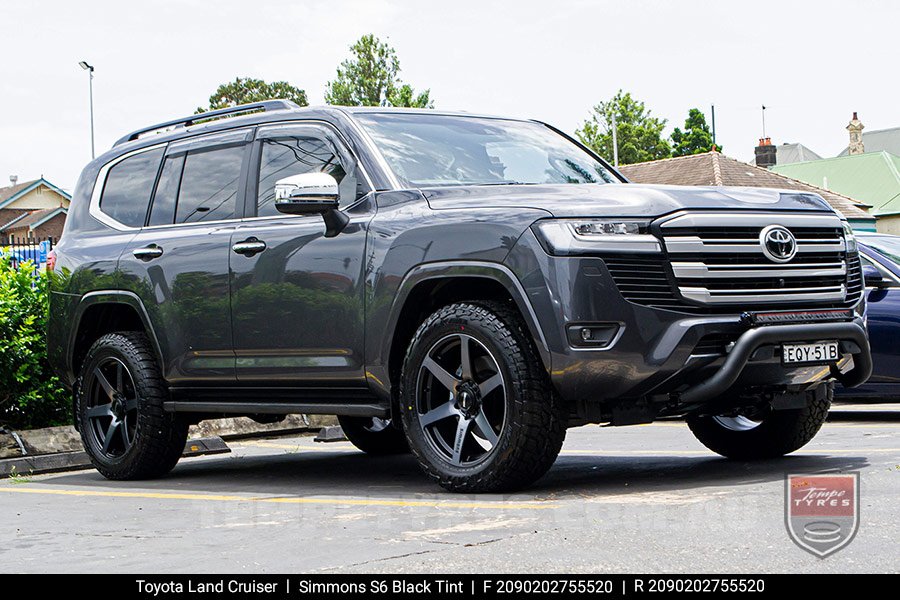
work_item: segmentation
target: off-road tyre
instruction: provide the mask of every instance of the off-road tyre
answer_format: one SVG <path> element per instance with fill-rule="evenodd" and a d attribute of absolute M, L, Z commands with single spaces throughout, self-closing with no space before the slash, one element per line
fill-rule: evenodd
<path fill-rule="evenodd" d="M 824 392 L 807 391 L 807 406 L 799 409 L 777 410 L 769 410 L 761 419 L 757 426 L 743 430 L 732 429 L 725 426 L 713 416 L 695 416 L 687 418 L 687 424 L 691 431 L 702 444 L 714 452 L 729 458 L 739 460 L 755 460 L 776 458 L 793 452 L 801 448 L 814 438 L 825 421 L 833 398 L 833 384 L 827 383 Z"/>
<path fill-rule="evenodd" d="M 529 333 L 516 310 L 506 303 L 473 301 L 447 305 L 436 311 L 419 326 L 410 343 L 403 363 L 400 395 L 403 424 L 410 448 L 426 475 L 447 490 L 467 493 L 508 492 L 527 487 L 545 474 L 557 458 L 566 435 L 567 413 L 552 387 Z M 424 428 L 420 426 L 417 391 L 424 360 L 431 348 L 444 337 L 462 334 L 469 336 L 490 353 L 503 376 L 505 416 L 495 444 L 480 463 L 469 466 L 453 464 L 428 441 Z"/>
<path fill-rule="evenodd" d="M 104 477 L 114 480 L 128 480 L 149 479 L 161 476 L 173 469 L 183 453 L 188 433 L 188 421 L 164 410 L 164 402 L 170 397 L 149 339 L 142 332 L 117 332 L 103 335 L 92 345 L 83 362 L 75 392 L 80 434 L 86 451 L 93 465 Z M 130 446 L 123 445 L 121 455 L 115 456 L 104 453 L 88 412 L 92 407 L 97 409 L 103 400 L 92 399 L 92 386 L 96 378 L 94 369 L 117 361 L 124 366 L 131 378 L 136 398 L 132 414 L 134 419 Z"/>

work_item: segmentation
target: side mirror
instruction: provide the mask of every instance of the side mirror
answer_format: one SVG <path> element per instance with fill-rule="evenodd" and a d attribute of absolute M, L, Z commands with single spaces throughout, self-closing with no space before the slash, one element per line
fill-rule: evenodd
<path fill-rule="evenodd" d="M 275 207 L 281 213 L 293 215 L 322 215 L 326 228 L 325 237 L 333 237 L 340 233 L 350 221 L 349 217 L 339 210 L 339 189 L 337 181 L 329 174 L 316 172 L 298 174 L 278 180 L 275 185 Z"/>
<path fill-rule="evenodd" d="M 887 282 L 885 280 L 880 270 L 872 265 L 863 265 L 862 272 L 865 286 L 869 287 L 880 288 L 886 287 Z"/>

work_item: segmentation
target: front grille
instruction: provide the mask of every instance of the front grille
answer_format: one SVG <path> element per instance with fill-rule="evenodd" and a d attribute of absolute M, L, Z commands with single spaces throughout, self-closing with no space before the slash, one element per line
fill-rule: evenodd
<path fill-rule="evenodd" d="M 697 213 L 677 216 L 661 224 L 661 231 L 678 291 L 685 301 L 707 306 L 748 305 L 842 303 L 848 299 L 849 274 L 846 247 L 840 220 L 835 216 L 825 215 L 703 214 Z M 796 238 L 796 253 L 790 261 L 782 263 L 771 260 L 764 252 L 760 237 L 765 227 L 776 224 L 785 226 Z"/>
<path fill-rule="evenodd" d="M 863 290 L 859 255 L 847 252 L 841 223 L 837 216 L 745 213 L 682 213 L 662 223 L 659 229 L 667 255 L 610 257 L 604 259 L 622 295 L 630 301 L 647 306 L 699 313 L 712 312 L 721 313 L 797 306 L 844 307 L 856 304 Z M 775 262 L 764 253 L 760 240 L 761 230 L 774 223 L 785 227 L 795 236 L 797 251 L 792 260 L 782 263 Z"/>

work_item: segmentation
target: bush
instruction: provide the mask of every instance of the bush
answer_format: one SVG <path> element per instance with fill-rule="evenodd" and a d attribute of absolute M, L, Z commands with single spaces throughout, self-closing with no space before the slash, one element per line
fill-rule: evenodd
<path fill-rule="evenodd" d="M 46 329 L 49 307 L 49 275 L 42 270 L 36 273 L 31 263 L 25 262 L 15 269 L 7 253 L 0 253 L 0 340 L 0 423 L 14 429 L 35 428 L 69 423 L 70 398 L 57 377 L 53 375 L 47 359 Z"/>

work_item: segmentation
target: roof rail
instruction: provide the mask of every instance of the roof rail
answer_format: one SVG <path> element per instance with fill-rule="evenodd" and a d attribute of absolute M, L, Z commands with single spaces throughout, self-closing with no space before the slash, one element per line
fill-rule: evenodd
<path fill-rule="evenodd" d="M 240 114 L 257 111 L 266 112 L 278 110 L 286 110 L 300 108 L 300 106 L 289 100 L 277 99 L 245 104 L 196 114 L 160 123 L 134 131 L 121 138 L 114 143 L 114 147 L 124 143 L 138 139 L 142 134 L 174 127 L 186 127 L 201 121 L 227 116 L 236 116 Z"/>

